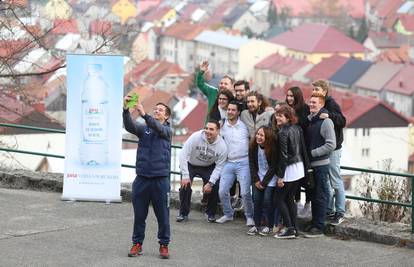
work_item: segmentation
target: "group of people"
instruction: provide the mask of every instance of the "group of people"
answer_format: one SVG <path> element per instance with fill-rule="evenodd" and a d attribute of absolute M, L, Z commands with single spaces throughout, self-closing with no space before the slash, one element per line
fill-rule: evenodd
<path fill-rule="evenodd" d="M 306 105 L 301 89 L 297 87 L 290 88 L 287 92 L 286 99 L 272 107 L 267 98 L 257 91 L 250 91 L 249 82 L 242 80 L 236 82 L 229 76 L 223 76 L 217 89 L 205 82 L 204 76 L 209 66 L 208 61 L 203 61 L 196 73 L 196 84 L 208 100 L 208 114 L 204 128 L 192 134 L 184 144 L 179 159 L 181 174 L 181 186 L 179 191 L 180 205 L 177 222 L 187 222 L 190 210 L 193 178 L 198 177 L 203 181 L 203 193 L 207 202 L 205 213 L 207 221 L 211 223 L 225 223 L 234 220 L 234 210 L 231 204 L 231 189 L 237 180 L 244 210 L 249 235 L 266 235 L 273 234 L 277 238 L 284 239 L 297 237 L 297 205 L 300 201 L 301 187 L 305 189 L 306 201 L 305 207 L 311 206 L 312 219 L 305 231 L 306 237 L 315 237 L 323 234 L 327 217 L 336 226 L 344 220 L 345 208 L 345 199 L 343 183 L 340 173 L 341 147 L 346 120 L 334 99 L 328 95 L 329 83 L 323 79 L 313 82 L 313 93 Z M 169 190 L 170 154 L 172 133 L 168 120 L 171 115 L 171 110 L 165 103 L 157 103 L 152 116 L 146 113 L 140 102 L 134 108 L 146 123 L 142 124 L 133 121 L 127 104 L 131 97 L 127 95 L 124 99 L 123 121 L 127 131 L 137 136 L 139 140 L 136 161 L 136 177 L 132 186 L 132 202 L 134 210 L 134 223 L 131 248 L 127 256 L 134 257 L 140 255 L 145 235 L 145 222 L 151 202 L 158 222 L 158 235 L 161 258 L 169 258 L 168 246 L 170 241 L 169 206 Z M 217 206 L 220 200 L 224 215 L 216 219 Z"/>
<path fill-rule="evenodd" d="M 301 188 L 305 190 L 306 200 L 304 209 L 310 208 L 312 219 L 305 232 L 305 236 L 310 237 L 321 236 L 324 231 L 326 218 L 335 226 L 344 220 L 345 208 L 344 186 L 340 173 L 341 148 L 346 120 L 335 100 L 328 95 L 329 83 L 324 80 L 318 80 L 312 83 L 313 89 L 312 96 L 306 102 L 299 87 L 288 88 L 285 100 L 272 107 L 267 98 L 257 91 L 249 91 L 249 82 L 241 80 L 234 82 L 230 76 L 223 76 L 217 89 L 205 82 L 204 75 L 208 70 L 208 62 L 204 60 L 196 74 L 196 83 L 203 94 L 207 97 L 209 110 L 205 128 L 192 134 L 184 145 L 180 155 L 180 167 L 182 175 L 180 193 L 180 208 L 177 222 L 188 221 L 191 199 L 193 178 L 200 177 L 203 181 L 203 193 L 207 198 L 206 217 L 208 222 L 225 223 L 234 220 L 234 210 L 231 205 L 230 191 L 236 179 L 239 185 L 246 219 L 246 225 L 250 227 L 247 233 L 251 235 L 259 234 L 264 236 L 273 233 L 276 238 L 284 239 L 297 237 L 297 207 L 300 202 Z M 220 200 L 224 215 L 216 219 L 217 204 Z"/>

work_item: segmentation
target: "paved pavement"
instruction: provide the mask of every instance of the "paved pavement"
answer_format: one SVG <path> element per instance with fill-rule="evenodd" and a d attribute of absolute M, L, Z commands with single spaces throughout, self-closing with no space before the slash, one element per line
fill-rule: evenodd
<path fill-rule="evenodd" d="M 324 237 L 316 239 L 299 238 L 294 240 L 277 240 L 272 237 L 249 236 L 244 233 L 247 229 L 242 220 L 222 225 L 206 223 L 202 214 L 198 212 L 190 213 L 191 220 L 184 224 L 179 224 L 174 221 L 176 210 L 171 210 L 172 242 L 170 246 L 171 259 L 163 260 L 158 258 L 158 245 L 156 239 L 156 221 L 152 211 L 149 216 L 147 226 L 147 237 L 144 246 L 144 255 L 132 259 L 126 256 L 129 249 L 133 218 L 131 203 L 111 204 L 84 202 L 64 202 L 59 199 L 61 194 L 20 190 L 0 189 L 0 266 L 237 266 L 381 266 L 414 266 L 414 250 L 381 245 L 367 242 L 338 240 L 331 237 Z"/>

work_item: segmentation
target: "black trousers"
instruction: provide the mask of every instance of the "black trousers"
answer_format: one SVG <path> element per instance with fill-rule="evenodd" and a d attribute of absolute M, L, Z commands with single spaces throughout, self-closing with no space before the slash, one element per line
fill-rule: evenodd
<path fill-rule="evenodd" d="M 300 201 L 301 199 L 301 187 L 305 189 L 305 200 L 307 203 L 311 201 L 311 189 L 309 188 L 308 181 L 306 177 L 299 179 L 299 184 L 296 191 L 295 198 L 296 201 Z"/>
<path fill-rule="evenodd" d="M 274 195 L 275 201 L 276 206 L 278 207 L 283 220 L 284 225 L 289 228 L 292 227 L 296 228 L 297 207 L 294 201 L 294 197 L 298 186 L 300 182 L 299 180 L 291 182 L 285 182 L 283 187 L 276 191 Z"/>
<path fill-rule="evenodd" d="M 209 182 L 210 177 L 215 167 L 215 164 L 208 166 L 204 167 L 191 165 L 192 164 L 188 163 L 189 174 L 191 182 L 193 181 L 194 177 L 201 177 L 203 181 L 203 185 Z M 191 183 L 185 188 L 179 188 L 180 206 L 180 214 L 185 216 L 189 216 L 188 215 L 190 211 L 192 190 L 191 187 Z M 212 192 L 208 194 L 204 194 L 207 196 L 207 203 L 206 214 L 209 216 L 215 216 L 217 207 L 218 197 L 218 186 L 219 188 L 218 182 L 212 187 Z"/>

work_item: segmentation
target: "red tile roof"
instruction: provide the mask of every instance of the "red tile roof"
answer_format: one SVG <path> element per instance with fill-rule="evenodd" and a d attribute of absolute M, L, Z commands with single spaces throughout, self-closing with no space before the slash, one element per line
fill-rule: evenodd
<path fill-rule="evenodd" d="M 180 67 L 179 65 L 165 61 L 154 61 L 146 59 L 145 60 L 136 65 L 130 72 L 125 75 L 124 80 L 124 84 L 127 84 L 131 82 L 135 84 L 144 83 L 154 85 L 163 78 L 167 75 L 182 75 L 187 74 Z"/>
<path fill-rule="evenodd" d="M 179 65 L 165 61 L 161 61 L 157 63 L 155 67 L 151 69 L 151 71 L 145 74 L 144 82 L 155 85 L 155 84 L 167 75 L 178 75 L 185 74 L 185 72 L 181 69 Z"/>
<path fill-rule="evenodd" d="M 409 96 L 413 96 L 414 92 L 414 65 L 406 65 L 401 69 L 399 73 L 394 76 L 392 80 L 385 85 L 384 89 L 391 92 L 405 95 Z"/>
<path fill-rule="evenodd" d="M 185 8 L 180 12 L 180 20 L 186 21 L 187 20 L 191 20 L 192 18 L 192 14 L 197 10 L 198 6 L 197 4 L 190 3 L 188 4 L 187 4 Z"/>
<path fill-rule="evenodd" d="M 296 59 L 292 57 L 284 57 L 277 53 L 269 56 L 264 59 L 255 65 L 255 69 L 268 70 L 274 73 L 278 73 L 289 77 L 291 76 L 304 67 L 310 63 L 308 61 Z"/>
<path fill-rule="evenodd" d="M 309 53 L 363 53 L 366 49 L 363 45 L 350 38 L 343 33 L 328 25 L 308 23 L 310 24 L 304 24 L 294 28 L 290 31 L 285 32 L 269 40 L 274 43 L 284 45 L 289 49 Z"/>
<path fill-rule="evenodd" d="M 401 47 L 397 48 L 390 48 L 383 51 L 375 58 L 375 61 L 379 62 L 380 61 L 388 61 L 394 63 L 406 63 L 410 62 L 409 50 L 410 48 L 408 44 L 406 45 L 402 45 Z"/>
<path fill-rule="evenodd" d="M 11 6 L 26 7 L 28 6 L 28 0 L 9 0 L 4 2 L 8 2 Z"/>
<path fill-rule="evenodd" d="M 414 30 L 414 15 L 402 14 L 399 18 L 406 31 L 413 32 Z"/>
<path fill-rule="evenodd" d="M 53 34 L 61 34 L 74 33 L 79 33 L 77 21 L 76 19 L 67 19 L 69 20 L 63 19 L 55 19 L 52 31 Z"/>
<path fill-rule="evenodd" d="M 410 42 L 410 36 L 405 35 L 397 33 L 398 32 L 388 32 L 390 33 L 382 32 L 376 32 L 370 31 L 368 34 L 368 38 L 370 38 L 376 47 L 380 49 L 389 48 L 398 48 L 402 45 L 407 43 Z"/>
<path fill-rule="evenodd" d="M 139 98 L 139 101 L 145 102 L 144 101 L 153 94 L 153 90 L 150 88 L 144 85 L 139 85 L 135 87 L 129 92 L 134 92 L 138 94 Z"/>
<path fill-rule="evenodd" d="M 162 34 L 162 35 L 167 36 L 174 37 L 178 39 L 191 41 L 192 40 L 200 33 L 205 29 L 205 27 L 200 25 L 201 24 L 193 24 L 186 22 L 179 22 L 173 24 L 165 30 Z"/>
<path fill-rule="evenodd" d="M 109 21 L 95 20 L 91 22 L 89 26 L 90 30 L 91 33 L 93 34 L 106 36 L 110 36 L 112 33 L 112 23 Z"/>
<path fill-rule="evenodd" d="M 225 0 L 227 1 L 223 1 L 218 7 L 217 6 L 209 18 L 205 21 L 206 25 L 215 26 L 223 23 L 223 19 L 226 15 L 230 13 L 233 8 L 237 5 L 238 5 L 238 1 L 236 0 Z"/>
<path fill-rule="evenodd" d="M 389 16 L 396 12 L 401 5 L 402 5 L 404 1 L 402 0 L 379 0 L 381 1 L 377 1 L 377 4 L 372 8 L 376 9 L 377 13 L 378 16 L 382 18 L 388 17 Z"/>
<path fill-rule="evenodd" d="M 59 129 L 65 128 L 59 123 L 45 114 L 37 111 L 32 107 L 22 101 L 18 100 L 14 97 L 8 96 L 4 94 L 0 94 L 0 122 L 5 123 L 10 123 L 30 125 L 39 127 L 43 127 Z M 22 130 L 10 128 L 3 127 L 0 129 L 0 133 L 5 134 L 14 134 L 27 132 L 27 130 Z"/>
<path fill-rule="evenodd" d="M 204 127 L 204 118 L 206 117 L 207 113 L 207 103 L 204 101 L 199 101 L 196 107 L 190 112 L 188 116 L 187 116 L 181 121 L 180 126 L 188 129 L 189 135 L 192 133 L 201 129 Z"/>
<path fill-rule="evenodd" d="M 276 7 L 279 13 L 282 8 L 289 8 L 291 16 L 298 17 L 305 16 L 309 16 L 316 15 L 312 11 L 312 1 L 306 0 L 273 0 L 273 3 Z M 341 0 L 337 2 L 339 7 L 340 7 L 348 14 L 354 18 L 364 18 L 365 14 L 364 13 L 364 0 Z M 325 11 L 329 14 L 330 10 Z"/>
<path fill-rule="evenodd" d="M 143 15 L 143 19 L 146 21 L 150 21 L 150 22 L 154 21 L 161 20 L 165 14 L 171 10 L 171 8 L 167 7 L 161 7 L 163 8 L 158 8 L 150 9 Z"/>
<path fill-rule="evenodd" d="M 322 59 L 322 61 L 313 67 L 310 71 L 305 74 L 305 78 L 306 77 L 313 80 L 322 79 L 328 79 L 340 69 L 349 59 L 349 58 L 337 55 L 330 56 L 332 57 Z"/>
<path fill-rule="evenodd" d="M 158 90 L 155 90 L 153 94 L 145 99 L 146 100 L 141 100 L 143 105 L 146 112 L 151 113 L 156 104 L 160 102 L 164 103 L 168 105 L 168 104 L 173 97 L 173 95 L 167 92 L 162 91 Z"/>
<path fill-rule="evenodd" d="M 158 6 L 161 2 L 161 0 L 139 0 L 141 1 L 136 1 L 137 3 L 137 13 L 139 14 L 144 13 L 149 9 L 152 7 Z"/>
<path fill-rule="evenodd" d="M 19 39 L 21 40 L 0 40 L 0 58 L 5 59 L 11 57 L 16 57 L 18 53 L 23 53 L 28 51 L 33 45 L 29 45 L 31 42 L 27 40 L 23 40 Z"/>
<path fill-rule="evenodd" d="M 389 105 L 375 98 L 371 97 L 361 96 L 354 93 L 331 89 L 328 94 L 333 97 L 341 108 L 342 111 L 347 121 L 347 126 L 352 124 L 371 110 L 379 105 L 383 106 L 400 117 L 404 117 L 408 122 L 407 118 L 406 118 Z M 309 99 L 312 93 L 311 85 L 302 83 L 300 82 L 294 81 L 286 83 L 283 88 L 276 89 L 271 92 L 271 97 L 276 100 L 284 100 L 288 89 L 293 86 L 297 86 L 301 88 L 306 102 Z"/>
<path fill-rule="evenodd" d="M 139 81 L 142 75 L 152 67 L 156 62 L 151 60 L 145 59 L 134 67 L 133 69 L 124 76 L 124 84 L 127 84 L 132 81 Z"/>

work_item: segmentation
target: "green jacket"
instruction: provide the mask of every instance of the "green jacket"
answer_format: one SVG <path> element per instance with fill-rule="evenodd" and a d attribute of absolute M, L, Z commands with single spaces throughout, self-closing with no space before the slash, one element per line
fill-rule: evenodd
<path fill-rule="evenodd" d="M 212 86 L 205 82 L 204 77 L 204 72 L 202 71 L 197 71 L 196 76 L 196 84 L 197 86 L 207 98 L 208 100 L 208 109 L 207 113 L 209 113 L 212 107 L 213 106 L 218 95 L 218 90 L 216 87 Z"/>

